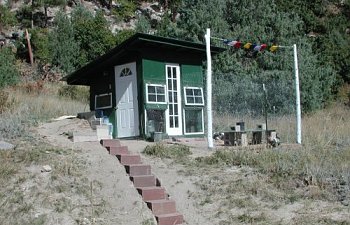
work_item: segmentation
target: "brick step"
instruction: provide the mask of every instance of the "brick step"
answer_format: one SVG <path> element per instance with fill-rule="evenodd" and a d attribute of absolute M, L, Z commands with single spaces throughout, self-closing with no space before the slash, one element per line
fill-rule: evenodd
<path fill-rule="evenodd" d="M 167 214 L 176 213 L 176 204 L 174 200 L 168 199 L 164 199 L 166 200 L 156 200 L 148 201 L 146 202 L 148 207 L 149 207 L 154 215 L 158 215 Z"/>
<path fill-rule="evenodd" d="M 137 188 L 138 191 L 144 201 L 159 200 L 166 199 L 166 195 L 165 190 L 163 187 L 159 187 L 153 186 L 155 187 L 141 187 Z"/>
<path fill-rule="evenodd" d="M 183 215 L 177 212 L 176 213 L 166 214 L 159 215 L 155 215 L 158 225 L 169 225 L 182 224 L 183 222 Z"/>
<path fill-rule="evenodd" d="M 141 164 L 141 158 L 139 154 L 120 154 L 118 155 L 117 156 L 117 157 L 122 165 L 128 165 L 137 164 Z"/>
<path fill-rule="evenodd" d="M 125 165 L 126 172 L 130 175 L 128 176 L 136 176 L 147 175 L 151 175 L 151 167 L 150 165 L 140 164 L 132 164 L 130 165 Z"/>
<path fill-rule="evenodd" d="M 136 188 L 141 187 L 151 187 L 156 186 L 156 179 L 154 175 L 142 175 L 140 176 L 131 176 L 130 179 L 134 184 L 134 185 Z"/>
<path fill-rule="evenodd" d="M 113 155 L 114 156 L 125 154 L 130 154 L 129 150 L 128 152 L 128 148 L 127 146 L 111 147 L 107 146 L 109 147 L 106 147 L 109 152 L 109 154 Z"/>
<path fill-rule="evenodd" d="M 101 139 L 100 143 L 105 147 L 120 147 L 121 145 L 119 140 L 115 139 Z"/>

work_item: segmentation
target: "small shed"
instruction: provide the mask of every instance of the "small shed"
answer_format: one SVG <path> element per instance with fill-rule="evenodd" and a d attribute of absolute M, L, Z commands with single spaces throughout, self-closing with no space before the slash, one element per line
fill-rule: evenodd
<path fill-rule="evenodd" d="M 203 62 L 206 58 L 206 46 L 203 44 L 145 34 L 137 33 L 105 54 L 81 68 L 66 77 L 68 85 L 83 85 L 90 86 L 90 110 L 95 111 L 100 115 L 108 118 L 109 123 L 113 125 L 113 138 L 142 137 L 150 137 L 155 133 L 167 134 L 169 136 L 177 136 L 196 137 L 204 135 L 204 108 L 205 104 L 204 95 L 204 77 Z M 226 50 L 218 47 L 211 47 L 212 54 L 216 54 Z"/>

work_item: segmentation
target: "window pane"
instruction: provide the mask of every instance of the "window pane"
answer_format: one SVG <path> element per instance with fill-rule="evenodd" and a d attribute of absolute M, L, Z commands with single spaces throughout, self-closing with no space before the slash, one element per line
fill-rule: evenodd
<path fill-rule="evenodd" d="M 171 78 L 171 67 L 167 67 L 167 70 L 168 78 Z"/>
<path fill-rule="evenodd" d="M 169 115 L 173 115 L 173 104 L 170 104 L 169 107 Z"/>
<path fill-rule="evenodd" d="M 157 102 L 165 102 L 165 95 L 158 95 L 157 98 Z"/>
<path fill-rule="evenodd" d="M 173 67 L 173 78 L 175 79 L 177 76 L 176 71 L 176 67 Z"/>
<path fill-rule="evenodd" d="M 172 90 L 172 83 L 170 82 L 168 82 L 168 90 Z"/>
<path fill-rule="evenodd" d="M 186 94 L 187 96 L 192 95 L 192 89 L 186 88 L 185 91 L 186 89 Z"/>
<path fill-rule="evenodd" d="M 202 114 L 202 110 L 200 109 L 196 110 L 185 110 L 185 117 L 186 133 L 199 133 L 203 132 L 203 125 L 202 120 L 203 122 Z"/>
<path fill-rule="evenodd" d="M 177 82 L 175 81 L 173 82 L 174 88 L 174 90 L 177 90 Z"/>
<path fill-rule="evenodd" d="M 176 116 L 174 117 L 175 121 L 175 126 L 176 128 L 180 126 L 179 125 L 178 118 L 179 120 L 178 116 Z"/>
<path fill-rule="evenodd" d="M 178 115 L 178 104 L 174 104 L 174 115 Z"/>
<path fill-rule="evenodd" d="M 194 103 L 194 98 L 192 97 L 187 97 L 187 103 L 190 104 L 194 104 L 195 102 Z"/>
<path fill-rule="evenodd" d="M 169 103 L 172 103 L 173 101 L 173 92 L 168 92 L 169 99 Z"/>
<path fill-rule="evenodd" d="M 161 86 L 157 86 L 156 89 L 158 94 L 164 94 L 165 92 L 165 88 Z"/>
<path fill-rule="evenodd" d="M 195 103 L 198 104 L 202 104 L 203 102 L 202 97 L 195 97 Z"/>
<path fill-rule="evenodd" d="M 174 117 L 172 116 L 170 116 L 170 121 L 169 119 L 170 123 L 170 128 L 173 128 L 174 126 L 174 120 L 173 122 Z"/>
<path fill-rule="evenodd" d="M 148 96 L 148 100 L 151 102 L 156 102 L 156 95 L 153 94 L 149 94 Z"/>
<path fill-rule="evenodd" d="M 148 93 L 155 93 L 155 86 L 150 86 L 149 84 L 148 89 Z"/>
<path fill-rule="evenodd" d="M 201 96 L 201 89 L 193 89 L 195 97 L 196 96 Z"/>

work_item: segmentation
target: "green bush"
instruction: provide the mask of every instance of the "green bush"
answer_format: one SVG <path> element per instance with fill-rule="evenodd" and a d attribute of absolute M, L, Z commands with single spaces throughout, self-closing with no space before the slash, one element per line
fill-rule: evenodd
<path fill-rule="evenodd" d="M 112 14 L 117 16 L 117 19 L 122 20 L 128 20 L 132 17 L 133 17 L 137 8 L 137 7 L 134 1 L 123 0 L 119 0 L 121 1 L 118 1 L 119 6 L 116 8 L 112 9 Z"/>
<path fill-rule="evenodd" d="M 7 28 L 7 27 L 16 25 L 17 24 L 17 20 L 14 13 L 11 12 L 9 8 L 4 5 L 0 5 L 0 31 L 3 28 Z"/>
<path fill-rule="evenodd" d="M 1 61 L 0 68 L 0 88 L 16 84 L 19 80 L 19 73 L 16 67 L 16 62 L 15 57 L 11 49 L 6 47 L 1 49 L 0 50 L 0 63 Z"/>

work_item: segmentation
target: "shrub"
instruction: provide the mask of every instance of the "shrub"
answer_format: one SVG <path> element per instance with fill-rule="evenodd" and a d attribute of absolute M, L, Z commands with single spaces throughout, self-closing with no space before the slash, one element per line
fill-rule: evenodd
<path fill-rule="evenodd" d="M 163 158 L 180 159 L 184 158 L 189 155 L 192 154 L 189 147 L 185 145 L 177 144 L 179 145 L 173 145 L 169 146 L 162 143 L 158 143 L 154 145 L 149 145 L 144 149 L 143 153 L 147 155 Z"/>
<path fill-rule="evenodd" d="M 13 85 L 17 83 L 19 79 L 19 73 L 16 67 L 16 63 L 14 55 L 11 49 L 5 47 L 0 50 L 0 63 L 1 61 L 0 68 L 0 88 L 2 88 L 6 86 Z"/>
<path fill-rule="evenodd" d="M 89 90 L 87 87 L 83 86 L 78 86 L 66 85 L 61 86 L 58 91 L 59 96 L 69 98 L 73 100 L 76 100 L 84 103 L 88 103 L 89 101 Z"/>

